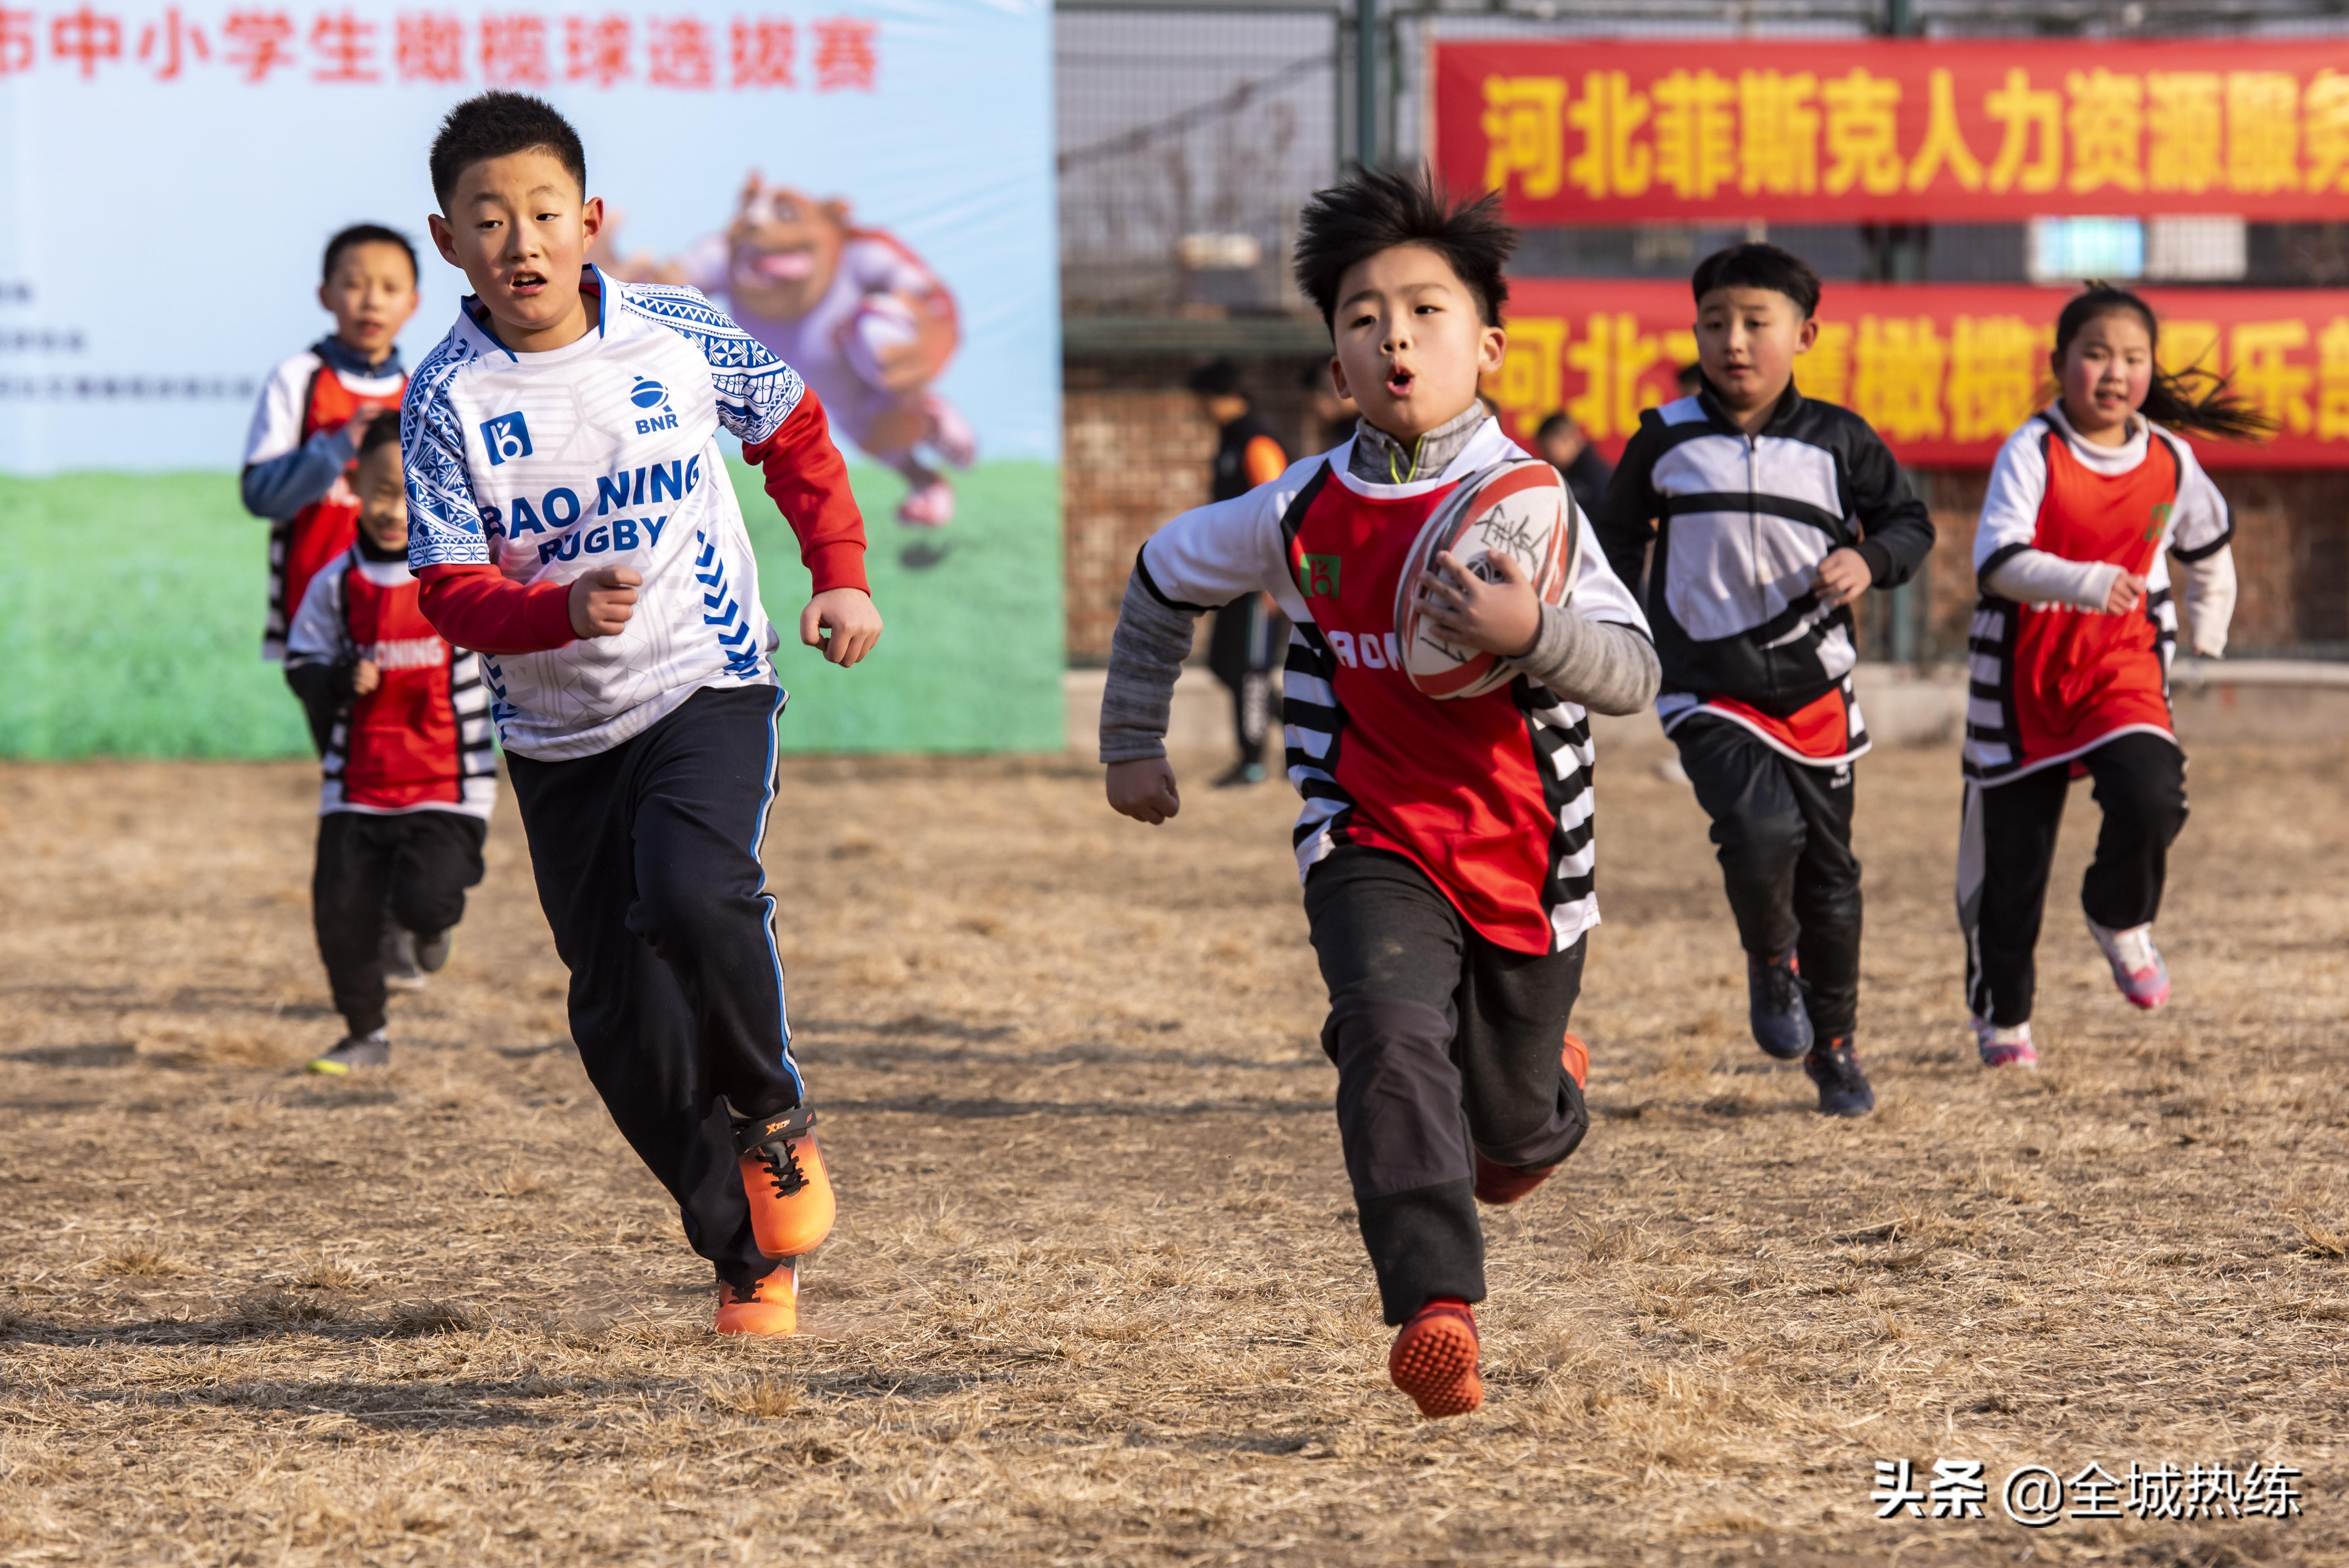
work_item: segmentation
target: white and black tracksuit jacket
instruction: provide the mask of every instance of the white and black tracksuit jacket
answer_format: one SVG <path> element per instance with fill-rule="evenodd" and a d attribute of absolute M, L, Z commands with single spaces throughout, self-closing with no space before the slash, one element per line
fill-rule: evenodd
<path fill-rule="evenodd" d="M 1927 509 L 1911 492 L 1889 448 L 1865 421 L 1844 407 L 1804 398 L 1790 384 L 1761 433 L 1748 437 L 1722 410 L 1712 389 L 1645 411 L 1615 473 L 1594 529 L 1611 566 L 1625 583 L 1637 583 L 1650 540 L 1655 545 L 1642 598 L 1661 660 L 1666 726 L 1705 699 L 1726 698 L 1779 718 L 1816 701 L 1847 679 L 1857 659 L 1849 608 L 1824 609 L 1814 593 L 1818 566 L 1831 551 L 1851 546 L 1867 560 L 1876 587 L 1894 587 L 1909 579 L 1932 547 L 1934 532 Z"/>

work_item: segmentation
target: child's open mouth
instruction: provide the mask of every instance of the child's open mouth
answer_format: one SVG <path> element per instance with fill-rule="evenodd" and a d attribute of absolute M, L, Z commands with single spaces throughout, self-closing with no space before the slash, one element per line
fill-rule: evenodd
<path fill-rule="evenodd" d="M 512 293 L 523 296 L 533 295 L 543 288 L 546 283 L 544 276 L 534 272 L 526 271 L 514 274 L 510 280 L 509 287 Z"/>
<path fill-rule="evenodd" d="M 1409 396 L 1415 383 L 1415 372 L 1400 369 L 1392 372 L 1385 382 L 1386 389 L 1392 397 L 1401 398 Z"/>

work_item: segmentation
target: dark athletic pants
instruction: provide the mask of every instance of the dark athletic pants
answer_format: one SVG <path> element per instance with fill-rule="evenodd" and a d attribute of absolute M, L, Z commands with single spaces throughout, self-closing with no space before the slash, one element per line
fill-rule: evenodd
<path fill-rule="evenodd" d="M 2071 780 L 2068 764 L 2057 763 L 1988 786 L 1969 780 L 1963 799 L 1958 888 L 1959 918 L 1967 943 L 1967 996 L 1972 1013 L 2004 1027 L 2029 1022 L 2035 994 L 2034 954 L 2057 836 Z M 2126 929 L 2148 923 L 2157 917 L 2166 877 L 2166 855 L 2188 817 L 2184 753 L 2166 736 L 2137 732 L 2108 740 L 2080 757 L 2104 815 L 2093 859 L 2083 880 L 2081 903 L 2088 919 L 2109 929 Z"/>
<path fill-rule="evenodd" d="M 1561 1064 L 1562 1041 L 1579 987 L 1585 949 L 1580 940 L 1562 953 L 1524 954 L 1501 948 L 1474 931 L 1425 874 L 1403 857 L 1377 850 L 1340 846 L 1312 869 L 1304 892 L 1312 940 L 1332 1002 L 1321 1043 L 1338 1069 L 1337 1113 L 1346 1164 L 1387 1324 L 1400 1325 L 1434 1296 L 1484 1299 L 1483 1242 L 1474 1199 L 1472 1147 L 1500 1164 L 1529 1168 L 1553 1166 L 1575 1150 L 1588 1126 L 1581 1092 Z"/>
<path fill-rule="evenodd" d="M 1285 661 L 1286 618 L 1266 607 L 1262 595 L 1252 592 L 1216 611 L 1209 644 L 1209 670 L 1232 691 L 1236 740 L 1240 762 L 1263 763 L 1277 704 L 1275 665 Z"/>
<path fill-rule="evenodd" d="M 740 1289 L 774 1267 L 755 1246 L 727 1106 L 745 1116 L 767 1116 L 797 1106 L 803 1095 L 785 1023 L 782 971 L 771 937 L 772 909 L 758 855 L 773 781 L 776 687 L 700 690 L 662 721 L 610 750 L 581 759 L 548 763 L 509 753 L 508 767 L 529 841 L 542 905 L 570 976 L 569 1020 L 585 1069 L 624 1136 L 678 1202 L 688 1243 Z"/>
<path fill-rule="evenodd" d="M 457 924 L 463 915 L 466 890 L 482 879 L 486 824 L 477 817 L 450 811 L 425 810 L 392 815 L 336 810 L 321 816 L 314 872 L 314 926 L 336 1005 L 351 1034 L 365 1035 L 385 1026 L 387 1000 L 383 951 L 387 915 L 396 926 L 429 937 Z"/>
<path fill-rule="evenodd" d="M 1859 864 L 1850 846 L 1855 786 L 1851 763 L 1809 765 L 1794 762 L 1735 722 L 1694 715 L 1671 732 L 1699 802 L 1713 820 L 1712 834 L 1744 950 L 1764 959 L 1795 950 L 1810 1020 L 1820 1039 L 1852 1034 L 1856 1023 L 1862 917 Z"/>

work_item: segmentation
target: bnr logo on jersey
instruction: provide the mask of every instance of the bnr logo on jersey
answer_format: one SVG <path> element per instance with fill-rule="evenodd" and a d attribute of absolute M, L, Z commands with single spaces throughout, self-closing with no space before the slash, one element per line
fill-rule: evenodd
<path fill-rule="evenodd" d="M 523 415 L 518 411 L 482 421 L 481 426 L 491 465 L 495 466 L 532 455 L 533 448 Z"/>
<path fill-rule="evenodd" d="M 1336 597 L 1340 592 L 1340 556 L 1334 555 L 1304 555 L 1297 573 L 1300 592 L 1307 597 L 1320 596 Z"/>
<path fill-rule="evenodd" d="M 2173 503 L 2155 504 L 2151 509 L 2149 524 L 2143 536 L 2148 542 L 2158 539 L 2169 524 L 2173 510 Z"/>
<path fill-rule="evenodd" d="M 648 410 L 647 416 L 635 421 L 636 432 L 642 434 L 678 428 L 678 415 L 667 406 L 667 395 L 664 387 L 657 381 L 638 377 L 630 395 L 630 401 L 636 409 Z"/>
<path fill-rule="evenodd" d="M 1401 668 L 1397 638 L 1393 632 L 1357 634 L 1324 628 L 1323 635 L 1340 663 L 1349 668 L 1363 667 L 1375 670 Z"/>

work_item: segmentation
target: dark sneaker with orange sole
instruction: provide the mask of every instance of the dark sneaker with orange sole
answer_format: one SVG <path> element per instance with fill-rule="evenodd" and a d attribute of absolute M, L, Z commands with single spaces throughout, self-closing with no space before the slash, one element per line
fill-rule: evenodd
<path fill-rule="evenodd" d="M 1475 1151 L 1475 1196 L 1477 1200 L 1495 1207 L 1515 1203 L 1536 1189 L 1557 1167 L 1554 1165 L 1530 1168 L 1511 1167 L 1490 1159 L 1480 1151 Z M 1570 1032 L 1564 1035 L 1560 1064 L 1579 1088 L 1586 1086 L 1589 1052 L 1585 1043 Z"/>
<path fill-rule="evenodd" d="M 803 1106 L 764 1118 L 744 1118 L 734 1124 L 740 1169 L 759 1249 L 769 1257 L 792 1259 L 813 1251 L 830 1234 L 836 1210 L 835 1198 L 812 1132 L 814 1113 Z"/>
<path fill-rule="evenodd" d="M 786 1336 L 796 1333 L 796 1264 L 788 1260 L 742 1293 L 721 1281 L 714 1327 L 717 1333 Z"/>
<path fill-rule="evenodd" d="M 1482 1406 L 1483 1390 L 1478 1370 L 1479 1344 L 1472 1307 L 1457 1298 L 1439 1298 L 1428 1303 L 1402 1327 L 1390 1353 L 1389 1368 L 1392 1383 L 1413 1398 L 1424 1417 L 1442 1417 L 1471 1413 Z"/>

